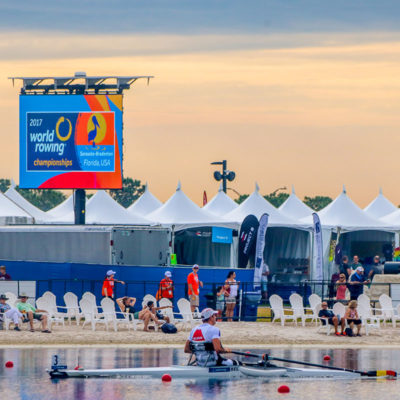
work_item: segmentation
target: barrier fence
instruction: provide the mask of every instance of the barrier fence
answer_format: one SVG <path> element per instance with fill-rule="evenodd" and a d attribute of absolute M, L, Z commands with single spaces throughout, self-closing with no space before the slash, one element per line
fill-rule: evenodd
<path fill-rule="evenodd" d="M 302 296 L 304 306 L 309 307 L 308 298 L 313 292 L 317 294 L 331 306 L 335 302 L 336 288 L 330 281 L 305 281 L 297 284 L 269 283 L 263 285 L 261 291 L 255 291 L 253 282 L 240 282 L 234 316 L 234 320 L 249 321 L 262 320 L 267 321 L 271 320 L 273 316 L 269 309 L 269 297 L 274 294 L 281 296 L 285 305 L 289 305 L 289 298 L 291 294 L 296 293 Z M 92 292 L 96 297 L 99 305 L 101 298 L 102 280 L 56 279 L 29 281 L 29 285 L 34 288 L 30 291 L 31 300 L 42 296 L 44 292 L 50 291 L 56 295 L 58 305 L 64 305 L 63 296 L 66 292 L 74 292 L 80 299 L 85 291 Z M 143 297 L 148 294 L 155 296 L 159 287 L 159 281 L 126 281 L 124 285 L 116 283 L 115 290 L 115 298 L 126 296 L 137 298 L 136 308 L 140 310 Z M 373 283 L 370 287 L 366 286 L 364 292 L 369 295 L 373 306 L 377 303 L 379 295 L 385 293 L 391 296 L 395 296 L 394 300 L 400 302 L 400 285 L 384 283 Z M 217 293 L 223 283 L 204 283 L 204 287 L 200 289 L 200 310 L 206 307 L 216 309 Z M 18 295 L 27 287 L 28 281 L 2 281 L 0 285 L 0 292 L 11 291 Z M 178 311 L 176 307 L 176 301 L 181 298 L 187 298 L 188 287 L 186 283 L 174 285 L 174 311 Z"/>

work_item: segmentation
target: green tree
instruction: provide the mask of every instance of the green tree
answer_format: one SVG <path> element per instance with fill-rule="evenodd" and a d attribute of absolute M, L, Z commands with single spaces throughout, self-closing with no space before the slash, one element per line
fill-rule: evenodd
<path fill-rule="evenodd" d="M 114 200 L 115 200 L 124 207 L 128 207 L 144 193 L 145 189 L 145 185 L 142 185 L 140 180 L 134 180 L 128 177 L 123 179 L 123 189 L 113 189 L 109 191 Z"/>
<path fill-rule="evenodd" d="M 236 203 L 240 204 L 248 198 L 250 196 L 247 194 L 243 194 L 245 195 L 241 195 L 237 198 L 235 200 Z"/>
<path fill-rule="evenodd" d="M 328 205 L 332 202 L 332 198 L 331 198 L 327 196 L 319 196 L 311 197 L 305 196 L 303 202 L 308 206 L 314 210 L 319 211 Z"/>
<path fill-rule="evenodd" d="M 59 204 L 67 198 L 62 192 L 52 189 L 22 189 L 17 186 L 16 189 L 26 200 L 43 211 L 47 211 L 53 208 Z"/>
<path fill-rule="evenodd" d="M 11 185 L 11 183 L 10 179 L 0 179 L 0 190 L 2 193 L 6 192 Z"/>
<path fill-rule="evenodd" d="M 289 194 L 284 192 L 278 192 L 280 193 L 274 192 L 267 195 L 264 195 L 264 198 L 277 208 L 284 203 L 289 196 Z"/>

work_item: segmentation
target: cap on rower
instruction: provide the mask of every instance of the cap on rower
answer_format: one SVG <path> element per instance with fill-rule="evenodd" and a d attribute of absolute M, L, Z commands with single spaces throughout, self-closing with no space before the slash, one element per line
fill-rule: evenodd
<path fill-rule="evenodd" d="M 169 271 L 166 271 L 165 274 L 165 276 L 170 278 L 172 275 L 173 274 Z"/>
<path fill-rule="evenodd" d="M 206 320 L 210 318 L 211 318 L 212 315 L 215 315 L 219 313 L 211 308 L 206 308 L 202 310 L 201 315 L 202 320 Z"/>

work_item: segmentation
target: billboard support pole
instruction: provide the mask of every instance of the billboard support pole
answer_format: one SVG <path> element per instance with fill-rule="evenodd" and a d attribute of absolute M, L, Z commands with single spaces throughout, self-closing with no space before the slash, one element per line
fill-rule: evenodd
<path fill-rule="evenodd" d="M 85 213 L 86 197 L 85 190 L 83 189 L 78 189 L 74 191 L 74 217 L 75 225 L 84 225 L 85 223 Z"/>

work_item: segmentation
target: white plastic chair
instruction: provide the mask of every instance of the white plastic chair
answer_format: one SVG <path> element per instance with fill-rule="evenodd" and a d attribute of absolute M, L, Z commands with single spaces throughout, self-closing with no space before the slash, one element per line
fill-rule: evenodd
<path fill-rule="evenodd" d="M 182 321 L 178 321 L 175 317 L 175 313 L 173 312 L 173 308 L 166 308 L 159 311 L 163 314 L 163 315 L 168 317 L 171 323 L 175 324 L 180 322 Z M 162 307 L 173 307 L 173 305 L 171 301 L 169 299 L 165 298 L 161 298 L 159 301 L 159 306 Z"/>
<path fill-rule="evenodd" d="M 319 319 L 318 312 L 319 314 L 320 306 L 319 308 L 317 307 L 321 305 L 322 301 L 322 300 L 320 296 L 316 294 L 311 294 L 308 299 L 310 306 L 310 308 L 309 308 L 312 312 L 312 317 L 311 322 L 315 321 L 316 323 L 316 325 L 318 325 L 320 320 Z"/>
<path fill-rule="evenodd" d="M 374 325 L 378 325 L 376 326 L 380 327 L 380 322 L 383 322 L 385 326 L 386 325 L 385 318 L 386 317 L 382 314 L 380 309 L 376 309 L 371 307 L 370 303 L 370 299 L 367 295 L 363 294 L 362 294 L 357 297 L 358 308 L 360 309 L 359 313 L 361 318 L 361 314 L 360 311 L 362 312 L 362 316 L 363 316 L 361 319 L 367 320 L 373 324 Z M 374 314 L 374 311 L 378 311 L 381 313 L 379 314 Z"/>
<path fill-rule="evenodd" d="M 96 300 L 96 296 L 92 293 L 88 291 L 82 295 L 82 296 L 81 300 L 85 300 L 89 301 L 92 306 L 93 310 L 93 313 L 96 318 L 101 318 L 103 317 L 99 311 L 99 307 L 97 305 Z"/>
<path fill-rule="evenodd" d="M 86 298 L 82 298 L 79 303 L 79 305 L 82 311 L 83 317 L 84 315 L 85 320 L 83 324 L 83 328 L 84 328 L 86 324 L 90 323 L 93 331 L 95 331 L 96 327 L 96 324 L 104 324 L 106 328 L 106 330 L 108 330 L 108 326 L 107 322 L 104 318 L 100 318 L 96 317 L 97 313 L 93 307 L 93 303 L 89 300 Z"/>
<path fill-rule="evenodd" d="M 5 296 L 9 299 L 5 302 L 12 307 L 16 307 L 17 301 L 18 303 L 18 298 L 14 293 L 10 292 L 5 292 Z"/>
<path fill-rule="evenodd" d="M 81 319 L 83 319 L 83 315 L 80 311 L 78 303 L 78 298 L 75 294 L 71 292 L 66 292 L 63 297 L 66 308 L 66 316 L 69 321 L 70 326 L 72 318 L 75 318 L 77 326 L 78 325 L 79 325 Z"/>
<path fill-rule="evenodd" d="M 281 320 L 281 325 L 284 326 L 286 320 L 287 321 L 295 321 L 294 316 L 292 315 L 285 314 L 283 306 L 283 302 L 282 298 L 278 295 L 275 294 L 270 296 L 269 300 L 274 316 L 272 322 L 279 319 Z"/>
<path fill-rule="evenodd" d="M 64 312 L 62 312 L 58 311 L 59 307 L 61 309 L 65 309 L 65 307 L 61 306 L 57 306 L 56 301 L 56 296 L 51 292 L 47 291 L 41 296 L 40 301 L 45 301 L 46 308 L 41 307 L 37 305 L 37 307 L 37 308 L 46 310 L 54 322 L 61 322 L 64 326 L 64 319 L 66 315 Z M 36 303 L 37 304 L 37 300 Z"/>
<path fill-rule="evenodd" d="M 51 325 L 54 323 L 61 323 L 64 327 L 64 316 L 60 316 L 59 314 L 66 315 L 63 313 L 58 313 L 56 307 L 55 310 L 53 305 L 49 300 L 51 299 L 48 297 L 41 297 L 36 300 L 36 305 L 38 309 L 45 310 L 48 316 L 48 321 L 49 329 L 51 329 Z"/>
<path fill-rule="evenodd" d="M 362 326 L 364 326 L 367 337 L 369 334 L 370 329 L 374 328 L 376 329 L 380 329 L 380 321 L 379 317 L 372 315 L 370 308 L 367 307 L 365 303 L 362 302 L 361 304 L 358 304 L 357 310 L 360 318 L 362 322 Z"/>
<path fill-rule="evenodd" d="M 380 310 L 384 318 L 384 325 L 386 321 L 387 320 L 391 320 L 392 322 L 393 327 L 396 327 L 396 321 L 400 321 L 400 317 L 399 313 L 396 313 L 394 308 L 393 307 L 392 298 L 385 294 L 382 294 L 379 298 L 379 302 L 381 307 Z"/>
<path fill-rule="evenodd" d="M 152 295 L 150 294 L 146 294 L 148 295 L 145 295 L 142 301 L 142 307 L 147 306 L 147 304 L 149 301 L 153 301 L 156 308 L 157 306 L 157 302 L 156 298 Z"/>
<path fill-rule="evenodd" d="M 338 302 L 333 305 L 332 310 L 335 316 L 340 316 L 338 317 L 343 318 L 345 314 L 346 310 L 346 308 L 342 303 Z M 327 335 L 329 335 L 333 326 L 329 324 L 327 318 L 323 318 L 319 318 L 321 321 L 324 320 L 326 321 L 325 326 L 323 323 L 321 326 L 319 330 L 325 330 Z M 318 308 L 318 314 L 321 307 L 321 303 Z"/>
<path fill-rule="evenodd" d="M 194 327 L 197 324 L 202 322 L 201 318 L 194 318 L 193 314 L 191 310 L 190 302 L 186 299 L 182 298 L 178 300 L 177 305 L 180 313 L 182 317 L 182 322 L 185 327 L 187 326 L 190 328 Z"/>
<path fill-rule="evenodd" d="M 297 325 L 298 318 L 299 320 L 300 318 L 303 328 L 305 325 L 306 319 L 308 318 L 305 313 L 304 310 L 303 299 L 299 294 L 295 293 L 294 293 L 289 297 L 289 301 L 291 305 L 291 309 L 293 310 L 293 315 L 295 324 Z"/>
<path fill-rule="evenodd" d="M 122 324 L 126 326 L 130 330 L 132 325 L 133 328 L 135 323 L 131 321 L 128 313 L 118 312 L 115 309 L 115 305 L 114 301 L 109 298 L 103 298 L 101 301 L 101 307 L 103 311 L 104 319 L 109 323 L 113 325 L 115 331 L 117 331 L 118 324 Z M 117 315 L 119 315 L 123 318 L 118 318 Z"/>

